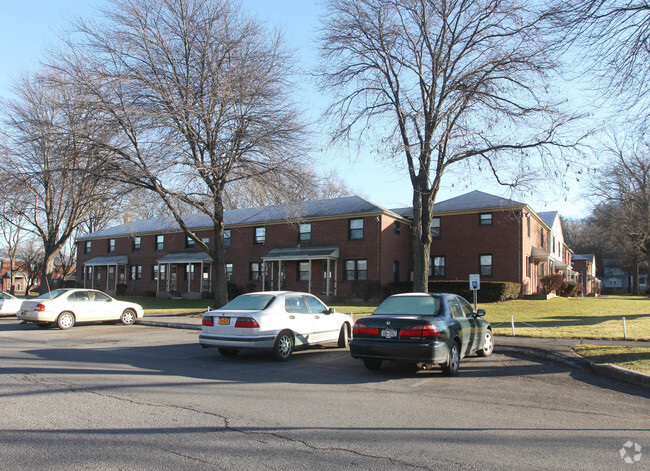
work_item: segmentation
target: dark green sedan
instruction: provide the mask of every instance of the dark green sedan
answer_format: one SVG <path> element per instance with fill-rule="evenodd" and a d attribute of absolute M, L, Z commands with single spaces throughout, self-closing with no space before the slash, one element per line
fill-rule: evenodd
<path fill-rule="evenodd" d="M 460 359 L 476 352 L 480 356 L 491 355 L 494 345 L 491 325 L 483 318 L 485 311 L 480 309 L 476 312 L 464 298 L 453 294 L 439 293 L 408 293 L 391 296 L 378 306 L 371 316 L 357 320 L 353 328 L 353 337 L 350 343 L 350 351 L 353 358 L 362 360 L 366 368 L 373 370 L 379 368 L 384 360 L 390 360 L 414 364 L 421 369 L 431 368 L 436 364 L 440 365 L 444 374 L 453 376 L 458 374 Z"/>

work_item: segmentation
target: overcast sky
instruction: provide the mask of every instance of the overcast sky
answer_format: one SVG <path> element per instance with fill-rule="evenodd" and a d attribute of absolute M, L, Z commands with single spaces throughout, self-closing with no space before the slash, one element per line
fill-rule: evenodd
<path fill-rule="evenodd" d="M 81 16 L 92 16 L 97 6 L 102 4 L 104 0 L 0 0 L 2 7 L 0 18 L 0 97 L 9 98 L 11 82 L 20 72 L 37 70 L 48 46 L 57 44 L 57 36 L 70 18 Z M 393 163 L 377 160 L 362 150 L 343 148 L 334 150 L 328 147 L 326 133 L 322 132 L 316 144 L 318 150 L 313 154 L 315 170 L 336 169 L 340 177 L 353 192 L 389 209 L 411 205 L 412 191 L 406 170 Z M 282 30 L 289 44 L 296 50 L 301 63 L 306 71 L 315 64 L 315 40 L 319 24 L 320 0 L 244 0 L 243 5 L 246 10 Z M 569 194 L 559 194 L 555 191 L 542 190 L 546 186 L 540 183 L 540 193 L 535 195 L 522 195 L 509 193 L 492 181 L 473 178 L 470 182 L 461 175 L 449 173 L 443 178 L 443 185 L 436 201 L 441 201 L 470 191 L 477 190 L 511 198 L 528 204 L 538 211 L 558 210 L 564 217 L 584 217 L 589 205 L 581 196 L 580 185 L 574 181 L 569 182 L 572 189 Z M 298 98 L 305 106 L 309 119 L 316 119 L 318 112 L 327 101 L 327 97 L 319 94 L 306 75 Z"/>

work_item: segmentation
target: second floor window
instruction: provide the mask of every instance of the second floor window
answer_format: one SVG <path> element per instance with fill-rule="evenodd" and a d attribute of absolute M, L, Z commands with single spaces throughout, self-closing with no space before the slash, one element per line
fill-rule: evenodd
<path fill-rule="evenodd" d="M 349 219 L 349 240 L 358 240 L 363 239 L 364 235 L 364 223 L 363 219 L 359 218 L 360 219 Z"/>
<path fill-rule="evenodd" d="M 108 252 L 111 253 L 115 251 L 116 247 L 116 240 L 114 239 L 108 239 Z"/>
<path fill-rule="evenodd" d="M 137 236 L 133 238 L 133 251 L 135 252 L 140 251 L 141 245 L 141 237 Z"/>
<path fill-rule="evenodd" d="M 86 241 L 84 247 L 84 252 L 85 254 L 89 254 L 91 253 L 91 249 L 92 245 L 91 241 Z"/>
<path fill-rule="evenodd" d="M 479 224 L 482 225 L 492 225 L 493 214 L 491 213 L 481 213 L 479 216 Z"/>
<path fill-rule="evenodd" d="M 440 238 L 441 236 L 441 222 L 440 217 L 434 217 L 433 219 L 432 217 L 431 228 L 431 236 L 434 238 Z"/>
<path fill-rule="evenodd" d="M 256 227 L 255 230 L 255 237 L 254 241 L 255 245 L 265 245 L 265 227 Z"/>
<path fill-rule="evenodd" d="M 231 231 L 230 229 L 226 229 L 225 231 L 224 229 L 224 246 L 225 248 L 229 248 L 231 244 Z"/>
<path fill-rule="evenodd" d="M 187 236 L 186 239 L 186 248 L 193 248 L 195 245 L 195 241 L 189 236 Z"/>
<path fill-rule="evenodd" d="M 309 243 L 311 240 L 311 225 L 312 224 L 309 223 L 305 224 L 300 224 L 299 231 L 299 242 L 302 243 Z"/>
<path fill-rule="evenodd" d="M 162 251 L 164 246 L 164 235 L 156 235 L 155 250 L 158 251 Z"/>

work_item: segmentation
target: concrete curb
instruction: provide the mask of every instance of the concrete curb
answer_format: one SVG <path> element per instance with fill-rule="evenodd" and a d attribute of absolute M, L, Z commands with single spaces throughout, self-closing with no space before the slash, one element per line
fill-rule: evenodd
<path fill-rule="evenodd" d="M 136 323 L 140 325 L 143 325 L 157 327 L 173 328 L 191 330 L 195 330 L 199 331 L 203 329 L 201 325 L 179 323 L 161 322 L 157 321 L 137 320 Z"/>
<path fill-rule="evenodd" d="M 553 361 L 570 367 L 583 369 L 588 368 L 597 374 L 612 379 L 633 385 L 645 390 L 650 391 L 650 375 L 648 375 L 613 365 L 599 364 L 577 354 L 576 359 L 571 359 L 564 356 L 538 349 L 528 347 L 508 346 L 495 346 L 495 352 L 505 352 L 518 353 L 529 356 Z"/>

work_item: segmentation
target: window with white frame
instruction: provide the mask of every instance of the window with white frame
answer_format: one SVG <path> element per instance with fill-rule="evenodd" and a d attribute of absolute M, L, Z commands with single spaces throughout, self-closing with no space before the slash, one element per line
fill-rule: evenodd
<path fill-rule="evenodd" d="M 493 214 L 491 213 L 483 213 L 479 214 L 479 224 L 482 225 L 492 225 L 493 218 Z"/>
<path fill-rule="evenodd" d="M 306 223 L 304 224 L 300 224 L 299 229 L 299 243 L 307 243 L 311 242 L 311 223 Z"/>
<path fill-rule="evenodd" d="M 357 260 L 346 260 L 344 263 L 344 276 L 346 281 L 367 280 L 368 273 L 368 269 L 367 260 L 363 259 Z"/>
<path fill-rule="evenodd" d="M 493 258 L 492 254 L 481 254 L 479 257 L 479 272 L 481 276 L 492 276 L 493 272 Z"/>
<path fill-rule="evenodd" d="M 441 221 L 440 217 L 433 217 L 432 220 L 430 227 L 431 234 L 432 238 L 440 238 L 441 236 Z"/>
<path fill-rule="evenodd" d="M 364 220 L 361 218 L 354 219 L 349 219 L 349 240 L 358 240 L 363 239 L 364 235 Z"/>
<path fill-rule="evenodd" d="M 299 265 L 298 276 L 298 280 L 304 282 L 309 281 L 310 269 L 310 263 L 308 262 L 300 262 Z"/>

